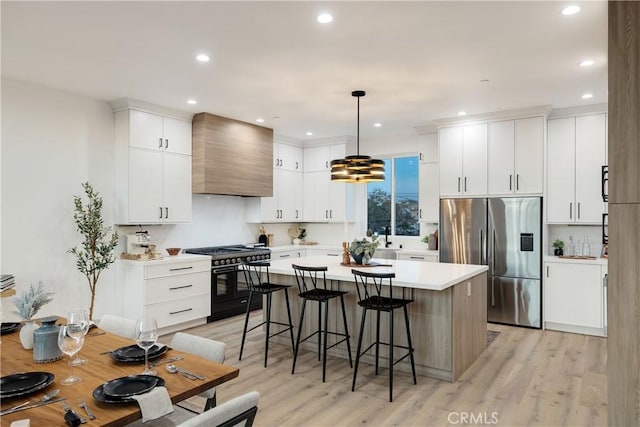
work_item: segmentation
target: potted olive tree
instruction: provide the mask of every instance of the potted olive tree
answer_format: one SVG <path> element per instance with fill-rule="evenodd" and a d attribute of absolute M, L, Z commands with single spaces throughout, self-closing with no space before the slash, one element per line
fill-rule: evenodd
<path fill-rule="evenodd" d="M 88 182 L 82 184 L 88 202 L 84 206 L 82 197 L 74 195 L 74 221 L 78 230 L 82 236 L 83 240 L 80 246 L 69 249 L 68 252 L 75 255 L 77 269 L 85 275 L 91 292 L 91 298 L 89 312 L 89 319 L 92 320 L 96 291 L 96 286 L 102 272 L 105 269 L 115 261 L 114 250 L 118 242 L 118 232 L 111 233 L 111 227 L 105 227 L 102 212 L 103 201 L 101 197 Z"/>

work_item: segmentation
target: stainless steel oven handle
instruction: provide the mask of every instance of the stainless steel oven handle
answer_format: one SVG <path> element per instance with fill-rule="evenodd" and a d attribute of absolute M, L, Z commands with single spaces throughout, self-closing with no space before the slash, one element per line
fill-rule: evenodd
<path fill-rule="evenodd" d="M 236 271 L 235 265 L 234 267 L 216 268 L 212 268 L 211 270 L 212 274 L 222 274 L 234 272 Z"/>

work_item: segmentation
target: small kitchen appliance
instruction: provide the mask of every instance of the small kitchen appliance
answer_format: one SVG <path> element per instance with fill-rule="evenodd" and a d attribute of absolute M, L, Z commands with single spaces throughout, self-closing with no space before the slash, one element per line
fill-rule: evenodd
<path fill-rule="evenodd" d="M 148 251 L 149 247 L 152 243 L 151 238 L 149 234 L 146 230 L 142 230 L 135 233 L 126 235 L 127 245 L 127 254 L 144 254 Z"/>

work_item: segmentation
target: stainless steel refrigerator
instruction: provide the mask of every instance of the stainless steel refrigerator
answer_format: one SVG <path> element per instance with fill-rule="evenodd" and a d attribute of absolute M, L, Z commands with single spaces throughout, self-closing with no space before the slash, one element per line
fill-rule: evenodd
<path fill-rule="evenodd" d="M 538 197 L 518 198 L 440 199 L 440 225 L 439 248 L 440 262 L 472 264 L 483 264 L 488 266 L 488 322 L 499 323 L 537 328 L 541 328 L 541 317 L 542 290 L 541 282 L 542 266 L 541 262 L 542 238 L 542 200 Z"/>

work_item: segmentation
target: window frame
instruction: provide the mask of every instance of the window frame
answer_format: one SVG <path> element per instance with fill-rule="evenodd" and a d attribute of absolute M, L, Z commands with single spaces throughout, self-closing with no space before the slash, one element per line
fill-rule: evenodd
<path fill-rule="evenodd" d="M 418 232 L 417 235 L 396 235 L 396 202 L 395 198 L 397 193 L 396 188 L 396 169 L 395 160 L 399 158 L 414 158 L 417 166 L 417 173 L 416 177 L 417 183 L 416 200 L 419 210 L 420 198 L 420 181 L 419 183 L 420 164 L 419 153 L 398 153 L 396 154 L 391 154 L 377 155 L 376 157 L 386 162 L 389 161 L 390 169 L 385 171 L 385 179 L 391 178 L 391 182 L 390 184 L 391 190 L 390 197 L 391 201 L 390 206 L 390 217 L 391 232 L 390 236 L 396 236 L 406 238 L 420 238 L 420 220 L 418 216 L 416 219 L 416 224 L 418 228 Z M 369 184 L 367 184 L 366 197 L 365 223 L 369 226 L 369 208 L 368 204 L 369 200 Z"/>

